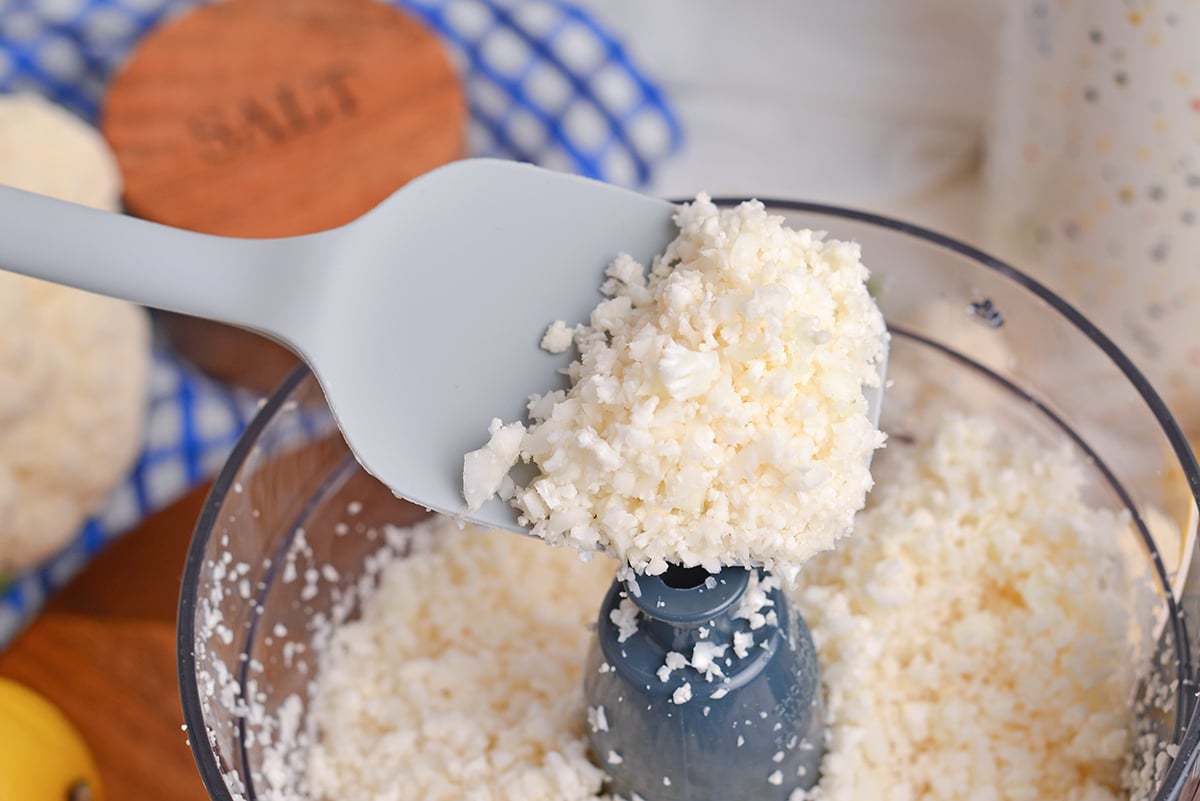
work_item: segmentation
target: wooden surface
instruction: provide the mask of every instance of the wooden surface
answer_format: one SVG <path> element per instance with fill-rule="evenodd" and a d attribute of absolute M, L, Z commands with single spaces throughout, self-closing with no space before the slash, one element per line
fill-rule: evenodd
<path fill-rule="evenodd" d="M 54 701 L 80 730 L 96 757 L 109 799 L 191 801 L 207 799 L 183 732 L 175 664 L 175 610 L 187 545 L 207 489 L 202 487 L 148 520 L 109 549 L 52 602 L 46 612 L 0 656 L 0 674 L 21 681 Z"/>

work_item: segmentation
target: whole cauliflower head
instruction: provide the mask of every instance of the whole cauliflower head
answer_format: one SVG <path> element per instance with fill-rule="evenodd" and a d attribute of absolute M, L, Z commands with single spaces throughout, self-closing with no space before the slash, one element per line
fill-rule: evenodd
<path fill-rule="evenodd" d="M 134 462 L 142 441 L 149 362 L 149 329 L 146 311 L 130 304 L 4 272 L 0 263 L 0 572 L 25 568 L 41 560 L 68 542 L 88 516 L 98 511 Z M 35 95 L 0 96 L 0 183 L 112 211 L 119 208 L 120 182 L 114 157 L 99 134 L 79 119 Z"/>

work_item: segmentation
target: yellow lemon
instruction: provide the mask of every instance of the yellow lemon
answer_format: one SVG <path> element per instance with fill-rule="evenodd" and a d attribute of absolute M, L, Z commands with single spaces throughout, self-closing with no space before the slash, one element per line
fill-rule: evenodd
<path fill-rule="evenodd" d="M 44 697 L 13 681 L 0 678 L 0 801 L 103 801 L 104 796 L 96 763 L 81 736 L 62 712 Z"/>

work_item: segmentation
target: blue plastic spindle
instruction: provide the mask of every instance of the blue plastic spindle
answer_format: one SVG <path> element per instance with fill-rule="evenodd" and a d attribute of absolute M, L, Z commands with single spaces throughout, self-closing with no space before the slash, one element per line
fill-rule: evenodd
<path fill-rule="evenodd" d="M 769 604 L 758 610 L 767 620 L 752 630 L 750 620 L 736 615 L 750 585 L 765 578 L 761 572 L 732 567 L 711 576 L 705 570 L 673 567 L 659 577 L 638 576 L 634 585 L 615 581 L 605 598 L 585 674 L 585 692 L 591 715 L 590 745 L 594 760 L 609 774 L 608 790 L 629 799 L 635 794 L 649 801 L 785 801 L 796 788 L 810 788 L 816 782 L 824 741 L 816 655 L 809 631 L 773 581 L 766 594 Z M 709 679 L 691 663 L 700 642 L 725 649 L 715 663 L 722 673 Z M 637 631 L 622 642 L 612 614 L 627 600 L 636 608 Z M 681 654 L 690 664 L 660 676 L 659 672 L 671 651 Z M 685 684 L 690 688 L 690 699 L 678 704 L 675 699 Z M 735 635 L 744 657 L 735 652 Z"/>

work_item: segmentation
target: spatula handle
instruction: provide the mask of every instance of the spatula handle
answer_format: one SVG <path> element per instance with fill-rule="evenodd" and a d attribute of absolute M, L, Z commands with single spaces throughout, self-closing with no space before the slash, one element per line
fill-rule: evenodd
<path fill-rule="evenodd" d="M 181 230 L 123 215 L 99 210 L 0 185 L 0 269 L 7 270 L 152 307 L 256 329 L 292 346 L 310 305 L 312 290 L 307 274 L 310 246 L 321 246 L 321 235 L 273 240 L 231 239 Z"/>

